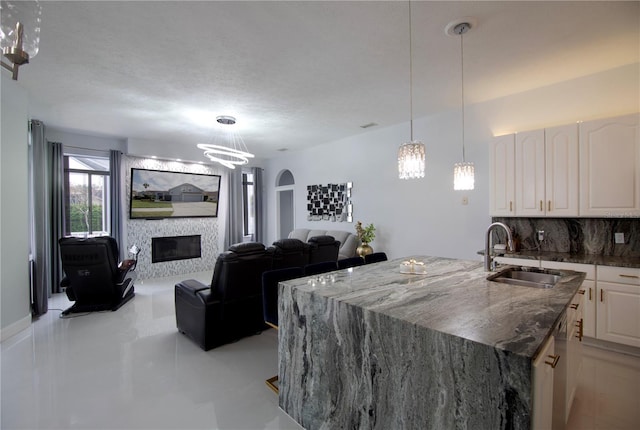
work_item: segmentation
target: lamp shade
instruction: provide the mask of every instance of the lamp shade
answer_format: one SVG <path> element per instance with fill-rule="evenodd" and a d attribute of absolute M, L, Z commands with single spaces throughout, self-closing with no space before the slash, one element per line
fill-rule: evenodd
<path fill-rule="evenodd" d="M 398 170 L 400 179 L 406 179 L 423 178 L 425 174 L 425 146 L 421 141 L 412 140 L 414 141 L 404 143 L 399 147 L 398 154 Z"/>
<path fill-rule="evenodd" d="M 39 48 L 40 36 L 41 16 L 42 10 L 38 1 L 0 1 L 0 46 L 4 52 L 15 47 L 17 35 L 17 23 L 20 22 L 23 28 L 22 43 L 22 49 L 32 58 L 37 55 Z"/>
<path fill-rule="evenodd" d="M 463 162 L 454 164 L 454 190 L 474 190 L 474 164 L 471 162 Z"/>

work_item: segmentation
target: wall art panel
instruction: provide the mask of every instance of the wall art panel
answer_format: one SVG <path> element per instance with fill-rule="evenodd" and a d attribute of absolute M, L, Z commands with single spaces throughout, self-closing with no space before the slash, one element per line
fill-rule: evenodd
<path fill-rule="evenodd" d="M 307 209 L 308 213 L 307 220 L 312 221 L 320 221 L 322 220 L 336 222 L 353 222 L 353 207 L 351 199 L 351 193 L 353 186 L 352 182 L 338 184 L 312 185 L 307 185 Z"/>

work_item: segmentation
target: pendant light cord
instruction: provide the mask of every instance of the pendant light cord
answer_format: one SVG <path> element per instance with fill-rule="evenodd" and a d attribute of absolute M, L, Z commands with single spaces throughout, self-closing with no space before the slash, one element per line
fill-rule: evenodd
<path fill-rule="evenodd" d="M 462 157 L 463 163 L 466 162 L 465 157 L 465 109 L 464 86 L 464 56 L 463 43 L 464 31 L 460 33 L 461 55 L 461 84 L 462 118 Z"/>
<path fill-rule="evenodd" d="M 409 20 L 409 58 L 409 62 L 410 68 L 409 72 L 410 82 L 410 142 L 413 142 L 413 101 L 412 92 L 413 82 L 412 63 L 413 65 L 412 58 L 412 30 L 411 7 L 411 1 L 408 2 Z"/>

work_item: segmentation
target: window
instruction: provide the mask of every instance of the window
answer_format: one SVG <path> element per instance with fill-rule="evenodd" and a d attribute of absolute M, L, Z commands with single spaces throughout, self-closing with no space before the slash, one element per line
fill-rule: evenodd
<path fill-rule="evenodd" d="M 250 236 L 255 238 L 255 218 L 256 214 L 255 207 L 255 193 L 254 178 L 252 173 L 243 173 L 242 177 L 243 189 L 243 231 L 245 237 Z"/>
<path fill-rule="evenodd" d="M 64 155 L 64 162 L 65 182 L 64 186 L 65 214 L 65 235 L 84 236 L 97 236 L 109 234 L 109 204 L 110 200 L 109 179 L 109 158 L 72 155 Z"/>

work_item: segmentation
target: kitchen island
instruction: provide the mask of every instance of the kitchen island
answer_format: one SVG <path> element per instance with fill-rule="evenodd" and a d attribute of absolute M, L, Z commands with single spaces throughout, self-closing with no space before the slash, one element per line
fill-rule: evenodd
<path fill-rule="evenodd" d="M 414 256 L 283 282 L 279 288 L 279 403 L 281 408 L 306 429 L 450 429 L 454 428 L 487 429 L 530 428 L 532 406 L 532 362 L 584 279 L 584 274 L 572 272 L 550 290 L 488 282 L 481 262 L 421 256 Z M 427 273 L 420 275 L 400 274 L 400 263 L 408 258 L 426 263 Z"/>

